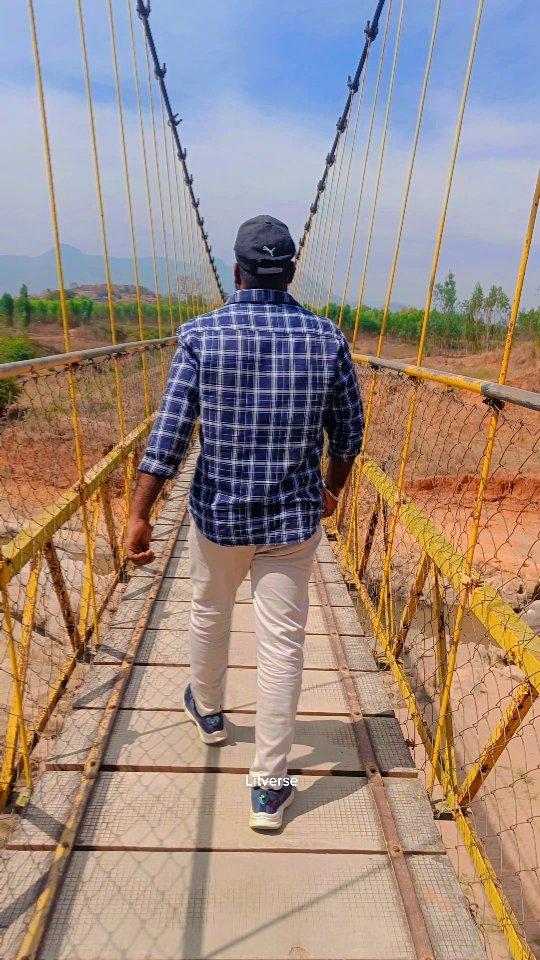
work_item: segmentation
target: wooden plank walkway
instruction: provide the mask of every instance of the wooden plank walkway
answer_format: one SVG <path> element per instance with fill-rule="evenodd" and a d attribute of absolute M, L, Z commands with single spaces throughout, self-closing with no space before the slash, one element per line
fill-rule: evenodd
<path fill-rule="evenodd" d="M 301 777 L 297 799 L 286 814 L 283 828 L 276 834 L 256 833 L 248 828 L 249 792 L 243 781 L 253 756 L 256 671 L 249 581 L 241 586 L 235 607 L 225 707 L 230 740 L 223 746 L 205 747 L 182 711 L 182 694 L 189 673 L 186 629 L 190 598 L 185 523 L 182 524 L 137 654 L 37 956 L 51 960 L 176 960 L 184 958 L 352 958 L 383 960 L 436 956 L 437 960 L 484 960 L 484 950 L 434 823 L 431 811 L 374 660 L 326 539 L 320 546 L 312 585 L 303 685 L 290 770 Z M 145 568 L 132 577 L 111 629 L 83 683 L 33 796 L 1 857 L 4 880 L 0 894 L 0 953 L 6 960 L 14 956 L 31 918 L 80 783 L 82 770 L 131 636 L 141 614 L 156 571 Z M 174 530 L 189 480 L 188 472 L 181 477 L 154 532 L 158 555 Z M 332 640 L 321 580 L 325 585 L 348 668 L 336 659 L 336 634 Z M 431 952 L 419 954 L 422 930 L 429 939 Z M 355 728 L 350 710 L 356 696 Z M 386 802 L 391 819 L 380 816 Z"/>

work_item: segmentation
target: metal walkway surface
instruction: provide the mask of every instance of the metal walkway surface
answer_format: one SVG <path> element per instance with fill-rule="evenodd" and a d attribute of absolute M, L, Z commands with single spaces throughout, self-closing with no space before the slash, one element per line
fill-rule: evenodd
<path fill-rule="evenodd" d="M 0 898 L 0 953 L 5 959 L 21 955 L 21 942 L 34 929 L 36 956 L 54 960 L 179 960 L 183 958 L 324 958 L 482 960 L 485 951 L 440 839 L 432 813 L 375 662 L 327 540 L 322 538 L 312 579 L 303 683 L 290 768 L 300 779 L 297 797 L 277 834 L 257 833 L 248 828 L 249 793 L 244 780 L 253 756 L 256 700 L 256 656 L 249 580 L 241 586 L 235 607 L 225 705 L 230 740 L 223 746 L 205 747 L 182 710 L 182 694 L 188 675 L 187 621 L 190 597 L 187 560 L 185 498 L 189 477 L 189 463 L 154 530 L 157 561 L 133 575 L 108 635 L 88 671 L 34 793 L 3 854 L 4 883 Z M 35 912 L 39 895 L 52 900 L 47 916 Z M 99 731 L 103 752 L 90 760 Z M 116 709 L 105 709 L 116 696 Z"/>

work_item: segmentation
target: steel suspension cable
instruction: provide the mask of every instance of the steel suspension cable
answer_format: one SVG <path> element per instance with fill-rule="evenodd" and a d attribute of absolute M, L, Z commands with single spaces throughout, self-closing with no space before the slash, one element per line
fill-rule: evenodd
<path fill-rule="evenodd" d="M 346 179 L 341 202 L 336 235 L 332 259 L 331 269 L 328 287 L 328 294 L 325 315 L 328 319 L 334 281 L 337 256 L 339 248 L 345 208 L 352 165 L 357 139 L 358 128 L 364 96 L 367 74 L 368 74 L 370 43 L 366 55 L 365 66 L 363 71 L 359 93 L 350 154 L 347 170 Z M 332 212 L 332 222 L 334 216 L 335 202 Z"/>
<path fill-rule="evenodd" d="M 363 166 L 358 197 L 356 207 L 349 252 L 346 269 L 344 286 L 338 320 L 338 326 L 342 327 L 344 309 L 347 298 L 353 259 L 356 247 L 356 240 L 364 191 L 367 170 L 369 162 L 374 125 L 379 95 L 382 74 L 387 46 L 393 0 L 389 0 L 383 40 L 373 99 L 368 132 L 365 149 Z"/>
<path fill-rule="evenodd" d="M 370 221 L 369 225 L 363 266 L 358 296 L 352 344 L 352 349 L 354 350 L 358 333 L 364 297 L 375 220 L 378 202 L 387 138 L 388 130 L 395 80 L 403 21 L 405 0 L 401 0 L 394 49 L 385 115 L 383 125 L 375 187 Z"/>
<path fill-rule="evenodd" d="M 160 287 L 157 268 L 155 234 L 149 172 L 141 95 L 140 78 L 131 4 L 131 0 L 126 0 L 129 19 L 131 49 L 135 84 L 140 136 L 143 162 L 148 217 L 150 236 L 154 283 L 155 288 L 158 330 L 159 337 L 163 338 L 163 323 L 161 309 L 161 300 Z"/>
<path fill-rule="evenodd" d="M 148 45 L 146 41 L 144 45 L 146 68 L 146 74 L 151 123 L 158 200 L 165 264 L 165 273 L 167 288 L 170 329 L 172 335 L 174 331 L 174 323 L 172 299 L 170 271 L 167 235 L 164 211 L 163 196 L 157 135 L 155 117 L 155 111 Z"/>

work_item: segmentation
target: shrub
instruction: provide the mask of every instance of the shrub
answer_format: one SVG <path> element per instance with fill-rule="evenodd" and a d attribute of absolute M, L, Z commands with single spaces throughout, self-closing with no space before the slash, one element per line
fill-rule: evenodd
<path fill-rule="evenodd" d="M 32 359 L 35 355 L 31 345 L 26 337 L 18 337 L 0 336 L 0 364 L 14 362 L 27 359 Z M 6 379 L 0 379 L 0 416 L 3 416 L 6 410 L 19 396 L 21 391 L 18 383 L 15 378 L 8 378 Z"/>

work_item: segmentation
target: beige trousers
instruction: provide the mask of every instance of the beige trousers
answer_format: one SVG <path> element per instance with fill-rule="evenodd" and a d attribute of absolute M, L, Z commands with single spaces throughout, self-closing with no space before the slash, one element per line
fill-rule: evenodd
<path fill-rule="evenodd" d="M 227 665 L 232 612 L 237 590 L 250 572 L 255 624 L 255 636 L 257 651 L 257 686 L 256 749 L 251 775 L 281 778 L 287 774 L 287 757 L 293 743 L 294 723 L 302 679 L 303 647 L 309 602 L 308 585 L 314 555 L 321 538 L 320 529 L 307 541 L 276 546 L 221 546 L 205 538 L 192 520 L 189 533 L 190 567 L 193 593 L 189 629 L 191 660 L 191 685 L 197 708 L 202 715 L 210 715 L 221 710 Z"/>

